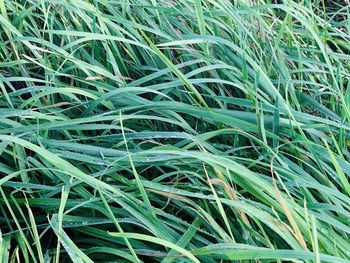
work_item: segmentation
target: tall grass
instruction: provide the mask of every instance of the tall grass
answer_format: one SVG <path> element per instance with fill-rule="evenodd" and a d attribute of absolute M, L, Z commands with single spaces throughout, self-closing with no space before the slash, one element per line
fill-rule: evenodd
<path fill-rule="evenodd" d="M 291 1 L 215 0 L 137 0 L 110 1 L 102 0 L 25 0 L 0 0 L 0 222 L 1 227 L 0 250 L 1 262 L 280 262 L 350 262 L 350 12 L 349 5 L 344 1 L 333 2 L 320 0 Z"/>

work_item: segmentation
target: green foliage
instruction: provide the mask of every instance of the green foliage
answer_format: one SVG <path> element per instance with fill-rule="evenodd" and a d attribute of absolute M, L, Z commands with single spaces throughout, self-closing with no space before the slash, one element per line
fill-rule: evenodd
<path fill-rule="evenodd" d="M 350 262 L 350 6 L 344 1 L 333 2 L 320 0 L 289 1 L 237 0 L 176 0 L 172 1 L 130 0 L 111 1 L 101 0 L 0 0 L 0 262 L 217 262 Z"/>

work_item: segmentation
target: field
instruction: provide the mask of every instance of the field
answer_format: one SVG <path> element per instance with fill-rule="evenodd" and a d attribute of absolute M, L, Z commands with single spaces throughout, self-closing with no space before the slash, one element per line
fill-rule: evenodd
<path fill-rule="evenodd" d="M 348 1 L 306 0 L 302 1 L 234 0 L 0 0 L 0 262 L 175 262 L 331 262 L 341 263 L 350 262 L 350 7 Z"/>

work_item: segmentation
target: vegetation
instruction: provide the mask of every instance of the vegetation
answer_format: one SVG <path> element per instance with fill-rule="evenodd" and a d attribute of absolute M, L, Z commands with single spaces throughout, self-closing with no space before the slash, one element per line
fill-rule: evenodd
<path fill-rule="evenodd" d="M 97 0 L 0 0 L 0 224 L 1 228 L 0 249 L 1 262 L 280 262 L 350 262 L 350 9 L 347 1 L 306 0 L 302 1 L 236 0 L 122 0 L 117 1 Z"/>

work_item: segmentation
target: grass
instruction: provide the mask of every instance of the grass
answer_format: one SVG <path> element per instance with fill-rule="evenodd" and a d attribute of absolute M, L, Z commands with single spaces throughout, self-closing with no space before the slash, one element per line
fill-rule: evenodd
<path fill-rule="evenodd" d="M 68 1 L 0 0 L 0 255 L 0 262 L 283 262 L 350 262 L 350 6 L 344 1 L 306 0 L 302 1 L 220 0 L 135 1 L 73 0 Z"/>

